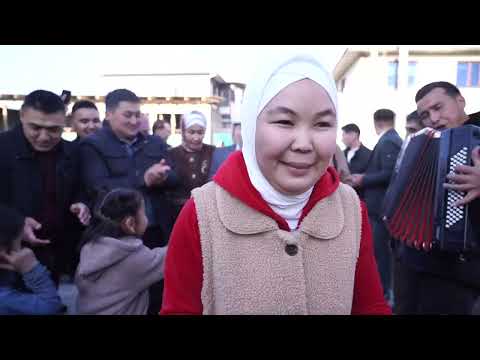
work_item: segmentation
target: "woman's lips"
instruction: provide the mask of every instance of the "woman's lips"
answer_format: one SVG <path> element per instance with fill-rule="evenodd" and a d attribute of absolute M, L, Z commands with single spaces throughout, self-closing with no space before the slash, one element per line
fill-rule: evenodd
<path fill-rule="evenodd" d="M 281 162 L 286 168 L 289 173 L 293 176 L 297 176 L 299 177 L 307 175 L 309 171 L 312 166 L 313 165 L 309 163 L 293 162 Z"/>
<path fill-rule="evenodd" d="M 282 162 L 286 165 L 293 168 L 301 170 L 309 169 L 313 164 L 300 162 Z"/>

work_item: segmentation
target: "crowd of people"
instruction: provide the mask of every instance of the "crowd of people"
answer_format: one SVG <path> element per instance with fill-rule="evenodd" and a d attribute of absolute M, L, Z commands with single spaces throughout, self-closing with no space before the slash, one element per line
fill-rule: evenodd
<path fill-rule="evenodd" d="M 62 276 L 70 276 L 78 290 L 76 313 L 81 314 L 139 315 L 206 314 L 371 314 L 387 315 L 394 314 L 472 313 L 480 293 L 480 258 L 473 253 L 461 258 L 438 251 L 424 253 L 392 239 L 382 219 L 382 205 L 403 142 L 395 129 L 395 113 L 381 108 L 372 115 L 379 141 L 372 151 L 361 144 L 359 127 L 353 123 L 342 127 L 343 152 L 336 143 L 338 108 L 335 83 L 330 73 L 313 57 L 300 55 L 276 60 L 260 66 L 246 87 L 240 121 L 232 123 L 232 146 L 218 148 L 203 142 L 208 123 L 202 111 L 184 113 L 181 122 L 182 144 L 173 148 L 166 143 L 171 131 L 169 122 L 156 120 L 149 135 L 148 117 L 141 113 L 141 100 L 128 89 L 116 89 L 105 97 L 106 114 L 102 122 L 94 102 L 78 101 L 67 115 L 64 99 L 48 90 L 35 90 L 24 98 L 18 126 L 0 134 L 0 272 L 0 314 L 64 314 L 67 310 L 57 292 Z M 417 109 L 406 118 L 407 136 L 426 126 L 441 130 L 466 124 L 480 125 L 480 114 L 466 115 L 464 99 L 455 85 L 439 81 L 421 88 L 416 95 Z M 472 155 L 475 164 L 463 168 L 461 173 L 451 175 L 455 185 L 468 193 L 464 200 L 476 208 L 480 194 L 480 155 L 476 149 Z M 68 117 L 78 138 L 71 142 L 61 138 Z"/>

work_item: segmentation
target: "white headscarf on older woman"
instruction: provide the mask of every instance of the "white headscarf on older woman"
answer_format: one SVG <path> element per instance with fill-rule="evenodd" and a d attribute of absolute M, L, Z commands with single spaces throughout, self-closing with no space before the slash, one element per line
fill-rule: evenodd
<path fill-rule="evenodd" d="M 186 130 L 192 126 L 198 125 L 206 130 L 207 125 L 207 121 L 204 115 L 198 111 L 194 110 L 186 113 L 182 116 L 182 145 L 187 152 L 192 152 L 195 150 L 190 149 L 186 142 L 185 138 L 185 134 Z"/>
<path fill-rule="evenodd" d="M 184 129 L 188 129 L 190 127 L 194 125 L 198 125 L 204 128 L 208 127 L 207 126 L 207 121 L 205 117 L 201 112 L 197 111 L 191 111 L 183 115 Z"/>
<path fill-rule="evenodd" d="M 257 120 L 259 115 L 265 107 L 282 89 L 295 82 L 308 78 L 323 87 L 328 94 L 336 110 L 337 108 L 336 86 L 332 76 L 314 57 L 306 55 L 295 55 L 282 60 L 278 58 L 275 64 L 270 63 L 259 70 L 247 84 L 241 111 L 242 123 L 243 153 L 250 181 L 263 198 L 276 213 L 286 220 L 291 229 L 296 229 L 303 209 L 312 193 L 313 187 L 301 194 L 293 196 L 283 194 L 274 189 L 261 172 L 256 158 L 255 143 Z"/>

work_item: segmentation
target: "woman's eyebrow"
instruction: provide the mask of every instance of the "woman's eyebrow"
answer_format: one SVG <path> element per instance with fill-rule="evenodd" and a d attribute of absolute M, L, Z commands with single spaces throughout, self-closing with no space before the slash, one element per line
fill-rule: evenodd
<path fill-rule="evenodd" d="M 297 116 L 298 114 L 296 112 L 289 108 L 283 106 L 279 106 L 272 109 L 268 110 L 268 113 L 271 114 L 286 114 L 294 116 Z"/>
<path fill-rule="evenodd" d="M 320 118 L 328 116 L 336 116 L 336 114 L 332 109 L 328 109 L 323 111 L 322 111 L 315 114 L 315 117 L 317 118 L 321 117 Z"/>

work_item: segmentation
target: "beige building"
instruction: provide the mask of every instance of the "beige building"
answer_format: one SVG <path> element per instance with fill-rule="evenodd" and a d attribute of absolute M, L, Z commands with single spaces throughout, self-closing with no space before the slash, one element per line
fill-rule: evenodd
<path fill-rule="evenodd" d="M 380 108 L 389 108 L 397 114 L 397 121 L 396 128 L 402 138 L 405 134 L 405 117 L 417 108 L 414 99 L 416 93 L 420 88 L 428 83 L 436 81 L 447 81 L 457 85 L 466 99 L 467 105 L 466 110 L 468 114 L 480 110 L 480 83 L 479 76 L 480 54 L 480 46 L 416 46 L 354 46 L 347 49 L 337 64 L 334 70 L 334 76 L 337 83 L 339 108 L 339 127 L 349 123 L 355 123 L 360 127 L 362 142 L 372 149 L 377 140 L 373 125 L 373 113 Z"/>
<path fill-rule="evenodd" d="M 168 141 L 173 147 L 181 143 L 180 125 L 181 117 L 184 113 L 194 110 L 202 112 L 207 120 L 207 130 L 205 138 L 206 143 L 217 145 L 229 145 L 231 141 L 231 128 L 232 116 L 236 117 L 245 86 L 237 83 L 227 83 L 218 75 L 206 73 L 168 73 L 146 74 L 106 74 L 101 77 L 99 93 L 106 94 L 113 89 L 122 88 L 127 88 L 135 92 L 142 100 L 141 112 L 148 114 L 151 129 L 154 122 L 159 118 L 171 123 L 172 133 Z M 19 115 L 18 111 L 22 105 L 25 94 L 19 95 L 5 95 L 0 95 L 0 131 L 10 128 L 18 121 Z M 69 107 L 69 112 L 75 101 L 80 100 L 89 100 L 95 102 L 103 119 L 105 115 L 105 97 L 88 94 L 76 94 L 72 90 L 72 97 Z M 77 136 L 68 127 L 63 138 L 73 139 Z"/>

